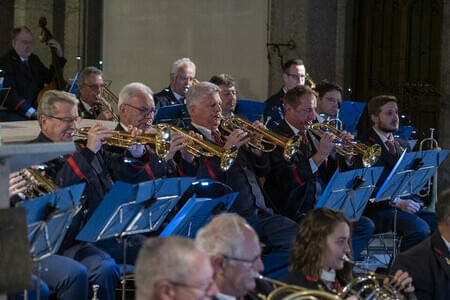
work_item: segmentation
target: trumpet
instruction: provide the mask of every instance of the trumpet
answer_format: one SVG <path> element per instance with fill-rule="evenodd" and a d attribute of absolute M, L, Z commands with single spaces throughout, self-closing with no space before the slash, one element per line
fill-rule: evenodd
<path fill-rule="evenodd" d="M 31 199 L 50 193 L 55 191 L 60 188 L 48 177 L 42 174 L 39 170 L 31 168 L 20 170 L 20 174 L 24 179 L 27 183 L 27 187 L 23 194 L 26 199 Z"/>
<path fill-rule="evenodd" d="M 155 146 L 156 154 L 161 158 L 165 158 L 168 154 L 170 149 L 171 143 L 171 135 L 170 128 L 162 124 L 154 126 L 156 133 L 150 133 L 132 137 L 130 133 L 122 131 L 114 131 L 112 137 L 106 138 L 101 143 L 122 148 L 128 148 L 136 144 L 152 144 Z M 90 127 L 83 127 L 79 128 L 75 134 L 79 139 L 83 140 L 87 140 Z"/>
<path fill-rule="evenodd" d="M 328 292 L 319 290 L 307 289 L 300 286 L 287 284 L 283 282 L 269 278 L 263 276 L 259 274 L 257 274 L 256 278 L 270 283 L 274 285 L 274 290 L 267 295 L 257 295 L 263 300 L 283 299 L 310 300 L 338 300 L 343 298 Z"/>
<path fill-rule="evenodd" d="M 329 124 L 325 123 L 314 123 L 308 126 L 308 130 L 309 130 L 320 138 L 323 136 L 325 132 L 331 132 L 335 136 L 336 146 L 336 152 L 343 156 L 354 156 L 361 155 L 364 167 L 370 167 L 376 164 L 381 154 L 381 146 L 377 144 L 372 145 L 370 147 L 362 143 L 358 143 L 355 141 L 346 141 L 339 138 L 341 132 Z"/>
<path fill-rule="evenodd" d="M 313 89 L 317 88 L 316 87 L 316 86 L 315 82 L 314 82 L 309 74 L 310 73 L 306 73 L 305 83 Z"/>
<path fill-rule="evenodd" d="M 298 151 L 301 140 L 300 136 L 296 136 L 289 138 L 283 136 L 266 129 L 257 128 L 249 121 L 240 117 L 232 116 L 232 117 L 223 119 L 221 123 L 221 128 L 226 132 L 231 133 L 235 129 L 240 129 L 246 132 L 250 137 L 249 145 L 256 149 L 266 152 L 270 152 L 275 150 L 278 145 L 284 150 L 283 153 L 286 160 L 290 160 Z"/>
<path fill-rule="evenodd" d="M 238 152 L 236 148 L 225 149 L 215 144 L 208 141 L 191 136 L 187 131 L 171 125 L 166 125 L 172 130 L 178 133 L 184 137 L 187 141 L 186 147 L 186 151 L 195 157 L 211 157 L 215 156 L 220 158 L 220 166 L 223 171 L 226 171 L 230 168 L 237 156 Z"/>

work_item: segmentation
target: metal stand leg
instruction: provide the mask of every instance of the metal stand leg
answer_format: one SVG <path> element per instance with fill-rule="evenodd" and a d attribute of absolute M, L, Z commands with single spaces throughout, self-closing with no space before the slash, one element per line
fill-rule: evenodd
<path fill-rule="evenodd" d="M 123 267 L 122 282 L 122 300 L 125 300 L 126 288 L 126 253 L 127 243 L 127 239 L 126 237 L 121 239 L 123 244 Z"/>

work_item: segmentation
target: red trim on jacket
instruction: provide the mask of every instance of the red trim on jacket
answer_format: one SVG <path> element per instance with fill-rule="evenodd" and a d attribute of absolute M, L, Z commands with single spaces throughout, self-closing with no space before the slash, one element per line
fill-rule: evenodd
<path fill-rule="evenodd" d="M 15 110 L 18 110 L 20 107 L 25 101 L 25 99 L 23 99 L 19 101 L 15 107 Z"/>
<path fill-rule="evenodd" d="M 214 179 L 215 181 L 216 177 L 216 176 L 214 172 L 208 159 L 205 159 L 204 162 L 212 179 Z"/>
<path fill-rule="evenodd" d="M 293 174 L 295 179 L 300 186 L 304 185 L 304 183 L 300 178 L 297 171 L 297 167 L 295 165 L 292 169 Z"/>
<path fill-rule="evenodd" d="M 69 157 L 67 160 L 67 161 L 74 171 L 77 176 L 81 179 L 85 179 L 86 178 L 79 168 L 78 166 L 72 157 Z"/>

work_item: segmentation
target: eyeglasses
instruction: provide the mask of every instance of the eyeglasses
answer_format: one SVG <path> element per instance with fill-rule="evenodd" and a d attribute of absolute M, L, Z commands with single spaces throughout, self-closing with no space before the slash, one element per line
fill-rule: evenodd
<path fill-rule="evenodd" d="M 72 124 L 73 122 L 78 123 L 81 121 L 82 117 L 79 116 L 75 117 L 66 117 L 64 118 L 52 116 L 45 115 L 50 118 L 56 119 L 68 125 Z"/>
<path fill-rule="evenodd" d="M 251 264 L 252 268 L 254 266 L 257 261 L 261 259 L 261 254 L 259 254 L 252 259 L 248 259 L 233 257 L 225 255 L 221 255 L 225 258 L 231 260 L 247 263 Z"/>
<path fill-rule="evenodd" d="M 97 84 L 93 84 L 91 85 L 85 85 L 88 87 L 92 90 L 98 90 L 106 88 L 107 86 L 106 84 L 102 84 L 96 85 Z"/>
<path fill-rule="evenodd" d="M 184 76 L 179 75 L 178 78 L 182 81 L 193 81 L 194 79 L 194 77 L 190 77 Z"/>
<path fill-rule="evenodd" d="M 150 115 L 155 113 L 156 111 L 156 109 L 154 108 L 135 107 L 135 106 L 125 103 L 124 105 L 130 106 L 131 107 L 139 111 L 140 114 L 144 117 L 146 117 Z"/>
<path fill-rule="evenodd" d="M 208 294 L 211 290 L 213 288 L 215 275 L 214 274 L 210 281 L 206 286 L 206 287 L 191 285 L 179 282 L 169 280 L 169 282 L 173 284 L 173 285 L 180 286 L 182 287 L 195 289 L 203 292 L 202 294 L 202 298 L 200 299 L 211 298 L 214 296 Z"/>
<path fill-rule="evenodd" d="M 301 75 L 287 73 L 285 74 L 297 81 L 301 80 L 299 79 L 303 79 L 307 76 L 303 74 L 299 74 Z"/>

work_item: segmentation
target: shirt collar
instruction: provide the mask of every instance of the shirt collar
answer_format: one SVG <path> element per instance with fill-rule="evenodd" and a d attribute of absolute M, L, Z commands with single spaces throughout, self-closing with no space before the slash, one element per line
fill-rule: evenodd
<path fill-rule="evenodd" d="M 91 106 L 85 102 L 80 98 L 80 101 L 83 106 L 84 107 L 86 111 L 91 112 Z"/>
<path fill-rule="evenodd" d="M 185 97 L 181 95 L 172 90 L 171 90 L 176 99 L 179 100 L 180 98 L 184 98 Z"/>
<path fill-rule="evenodd" d="M 192 126 L 193 126 L 200 131 L 201 134 L 205 136 L 206 139 L 210 141 L 214 141 L 214 136 L 213 138 L 211 130 L 207 128 L 200 125 L 196 124 L 192 122 L 191 121 Z"/>
<path fill-rule="evenodd" d="M 124 124 L 121 122 L 120 123 L 121 127 L 123 128 L 125 132 L 128 132 L 128 127 Z"/>
<path fill-rule="evenodd" d="M 288 122 L 286 118 L 285 120 L 286 122 L 291 129 L 294 133 L 294 135 L 298 135 L 300 130 L 295 127 Z"/>
<path fill-rule="evenodd" d="M 238 299 L 234 296 L 229 295 L 221 293 L 219 293 L 216 295 L 217 299 L 222 300 L 235 300 Z"/>
<path fill-rule="evenodd" d="M 445 239 L 443 235 L 441 235 L 441 237 L 447 247 L 450 253 L 450 242 Z"/>
<path fill-rule="evenodd" d="M 389 147 L 386 144 L 387 140 L 388 141 L 394 142 L 393 134 L 391 133 L 389 138 L 387 138 L 380 132 L 374 127 L 372 127 L 374 131 L 379 137 L 381 139 L 382 143 L 387 150 L 389 151 Z"/>
<path fill-rule="evenodd" d="M 315 113 L 316 118 L 319 123 L 323 123 L 325 120 L 325 118 L 324 118 L 319 114 L 316 112 Z"/>

